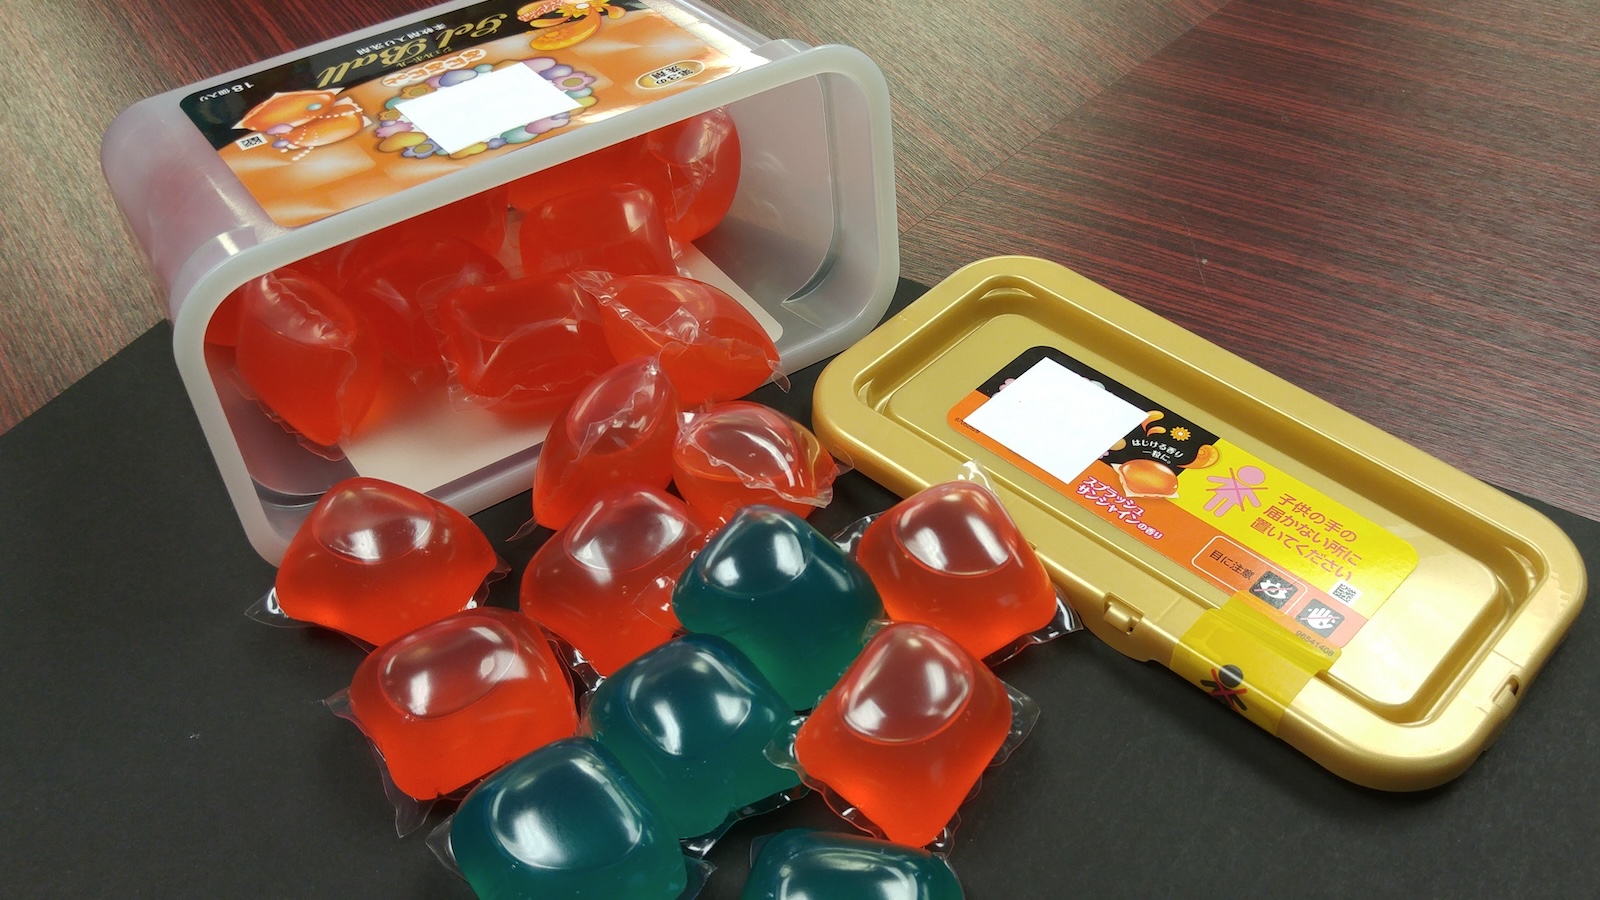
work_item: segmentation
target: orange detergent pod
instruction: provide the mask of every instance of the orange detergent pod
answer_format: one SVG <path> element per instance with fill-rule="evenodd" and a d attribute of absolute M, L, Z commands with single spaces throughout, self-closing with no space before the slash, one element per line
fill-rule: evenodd
<path fill-rule="evenodd" d="M 498 255 L 504 243 L 508 216 L 508 188 L 499 186 L 406 219 L 371 234 L 360 240 L 372 240 L 390 246 L 431 238 L 455 238 L 467 241 L 492 256 Z"/>
<path fill-rule="evenodd" d="M 664 490 L 672 479 L 672 446 L 677 434 L 679 410 L 676 392 L 655 359 L 637 359 L 618 365 L 584 387 L 567 411 L 553 424 L 540 452 L 533 481 L 533 511 L 537 523 L 551 529 L 563 528 L 582 507 L 609 486 L 628 481 Z"/>
<path fill-rule="evenodd" d="M 676 580 L 708 538 L 708 526 L 679 501 L 658 489 L 631 484 L 618 486 L 600 494 L 577 514 L 568 526 L 545 543 L 529 562 L 521 587 L 520 610 L 568 642 L 600 675 L 609 675 L 636 657 L 672 638 L 679 626 L 671 610 L 671 593 Z"/>
<path fill-rule="evenodd" d="M 236 345 L 240 323 L 240 311 L 243 304 L 242 296 L 246 288 L 242 286 L 227 296 L 214 312 L 207 325 L 204 339 L 206 343 L 218 346 L 232 347 Z"/>
<path fill-rule="evenodd" d="M 392 240 L 377 232 L 357 239 L 340 248 L 342 253 L 337 264 L 340 286 L 347 291 L 365 289 L 377 284 L 385 285 L 418 305 L 431 306 L 446 289 L 465 283 L 498 280 L 505 275 L 505 267 L 496 256 L 467 240 L 452 235 L 418 235 L 402 240 Z"/>
<path fill-rule="evenodd" d="M 553 410 L 571 401 L 584 386 L 614 365 L 600 329 L 592 300 L 566 276 L 538 276 L 490 285 L 470 285 L 453 290 L 441 301 L 437 316 L 443 354 L 460 385 L 475 400 L 537 410 Z"/>
<path fill-rule="evenodd" d="M 604 189 L 616 184 L 640 181 L 640 167 L 644 158 L 644 137 L 629 139 L 521 178 L 508 185 L 508 201 L 511 207 L 525 212 L 533 210 L 555 197 L 574 192 Z"/>
<path fill-rule="evenodd" d="M 357 477 L 337 483 L 317 503 L 288 546 L 276 578 L 274 591 L 279 608 L 290 618 L 325 626 L 372 644 L 384 644 L 408 632 L 475 605 L 477 592 L 500 563 L 485 536 L 467 516 L 417 491 L 377 479 Z"/>
<path fill-rule="evenodd" d="M 505 269 L 499 260 L 474 244 L 457 237 L 421 237 L 395 244 L 369 242 L 371 236 L 356 241 L 345 261 L 344 297 L 378 338 L 387 354 L 408 371 L 424 374 L 443 374 L 444 366 L 434 330 L 425 315 L 448 290 L 463 284 L 489 284 L 505 280 Z"/>
<path fill-rule="evenodd" d="M 562 273 L 584 270 L 601 271 L 618 275 L 673 274 L 677 273 L 666 225 L 653 193 L 637 184 L 623 183 L 607 187 L 582 189 L 553 197 L 531 208 L 521 221 L 519 237 L 523 269 L 530 275 Z"/>
<path fill-rule="evenodd" d="M 674 239 L 685 242 L 693 241 L 711 231 L 726 215 L 732 204 L 738 187 L 742 157 L 739 139 L 732 117 L 725 109 L 717 109 L 656 130 L 645 136 L 645 151 L 666 168 L 667 196 L 659 197 L 665 213 L 669 232 Z"/>
<path fill-rule="evenodd" d="M 743 400 L 720 404 L 692 417 L 680 430 L 673 450 L 673 479 L 684 500 L 704 514 L 723 522 L 744 505 L 763 504 L 776 506 L 804 517 L 832 501 L 832 485 L 840 468 L 810 431 L 798 422 L 764 405 Z"/>
<path fill-rule="evenodd" d="M 779 355 L 774 343 L 753 315 L 729 294 L 709 284 L 677 275 L 643 275 L 613 278 L 580 277 L 581 284 L 600 299 L 602 325 L 609 348 L 619 361 L 642 356 L 658 356 L 686 408 L 745 396 L 779 372 Z"/>
<path fill-rule="evenodd" d="M 1043 566 L 994 492 L 973 481 L 954 481 L 929 487 L 891 508 L 867 527 L 857 548 L 857 559 L 878 588 L 890 619 L 934 625 L 980 660 L 1008 646 L 1020 637 L 1048 625 L 1056 613 L 1055 591 Z"/>
<path fill-rule="evenodd" d="M 506 269 L 496 256 L 459 237 L 422 235 L 403 241 L 378 240 L 376 234 L 361 238 L 351 243 L 341 263 L 342 284 L 345 289 L 359 289 L 382 282 L 422 306 L 433 306 L 446 288 L 476 281 L 496 281 L 504 276 Z"/>
<path fill-rule="evenodd" d="M 877 632 L 845 674 L 799 728 L 794 745 L 794 757 L 808 782 L 827 786 L 831 802 L 851 805 L 890 841 L 922 847 L 936 840 L 1007 740 L 1013 721 L 1011 700 L 1003 683 L 951 638 L 928 625 L 896 622 Z"/>
<path fill-rule="evenodd" d="M 241 382 L 256 398 L 292 429 L 317 445 L 332 446 L 349 434 L 367 412 L 379 389 L 383 350 L 348 305 L 321 284 L 290 269 L 280 269 L 246 284 L 241 290 L 235 364 Z"/>
<path fill-rule="evenodd" d="M 357 668 L 348 692 L 349 715 L 378 749 L 395 787 L 414 799 L 427 801 L 467 786 L 502 766 L 550 742 L 575 735 L 578 721 L 570 680 L 539 627 L 514 611 L 486 608 L 463 611 L 422 627 L 374 650 Z"/>
<path fill-rule="evenodd" d="M 343 285 L 341 274 L 341 266 L 350 247 L 354 242 L 346 242 L 297 261 L 288 267 L 325 285 L 337 292 Z"/>

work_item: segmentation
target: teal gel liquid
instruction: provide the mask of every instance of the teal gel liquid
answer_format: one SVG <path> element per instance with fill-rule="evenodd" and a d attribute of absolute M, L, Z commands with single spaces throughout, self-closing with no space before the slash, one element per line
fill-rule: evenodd
<path fill-rule="evenodd" d="M 687 870 L 677 840 L 664 829 L 659 817 L 609 752 L 586 738 L 556 741 L 515 761 L 471 790 L 455 814 L 450 827 L 450 846 L 459 867 L 478 897 L 487 900 L 609 898 L 616 900 L 674 900 L 687 888 Z"/>
<path fill-rule="evenodd" d="M 682 839 L 714 832 L 736 811 L 800 784 L 798 774 L 770 763 L 764 752 L 793 714 L 790 706 L 736 647 L 714 635 L 691 634 L 664 644 L 621 668 L 595 690 L 587 713 L 588 733 L 614 754 L 662 816 L 668 831 Z"/>
<path fill-rule="evenodd" d="M 861 650 L 870 621 L 884 616 L 881 599 L 864 571 L 838 547 L 795 514 L 772 507 L 754 506 L 741 510 L 711 540 L 674 587 L 672 606 L 686 630 L 722 636 L 746 655 L 794 710 L 809 709 L 828 691 Z"/>
<path fill-rule="evenodd" d="M 767 840 L 755 862 L 739 900 L 842 900 L 846 898 L 870 898 L 874 900 L 963 900 L 963 889 L 947 862 L 925 851 L 855 835 L 798 829 L 781 832 Z"/>

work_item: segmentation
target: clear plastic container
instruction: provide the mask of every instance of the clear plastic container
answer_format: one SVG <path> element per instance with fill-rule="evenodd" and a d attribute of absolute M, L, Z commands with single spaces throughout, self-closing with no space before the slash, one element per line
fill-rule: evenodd
<path fill-rule="evenodd" d="M 508 29 L 517 28 L 515 3 L 475 0 L 436 7 L 141 101 L 119 115 L 106 132 L 101 153 L 104 173 L 167 298 L 178 367 L 248 538 L 263 557 L 275 564 L 309 508 L 330 485 L 354 475 L 383 478 L 425 492 L 470 514 L 527 489 L 547 423 L 516 420 L 438 400 L 419 404 L 341 442 L 339 460 L 311 452 L 236 387 L 218 350 L 204 340 L 211 318 L 228 294 L 252 279 L 382 228 L 706 111 L 725 107 L 735 120 L 742 148 L 739 187 L 728 215 L 678 262 L 694 276 L 722 287 L 744 302 L 774 337 L 785 373 L 835 354 L 871 330 L 885 311 L 899 275 L 888 94 L 882 74 L 866 56 L 853 48 L 768 40 L 720 13 L 690 0 L 647 0 L 627 6 L 626 16 L 657 14 L 721 55 L 723 72 L 604 116 L 574 114 L 569 125 L 541 138 L 480 157 L 429 179 L 300 224 L 280 224 L 229 164 L 223 148 L 190 118 L 195 101 L 283 72 L 296 61 L 320 62 L 428 30 L 455 17 L 497 14 Z M 300 154 L 331 161 L 320 147 Z"/>

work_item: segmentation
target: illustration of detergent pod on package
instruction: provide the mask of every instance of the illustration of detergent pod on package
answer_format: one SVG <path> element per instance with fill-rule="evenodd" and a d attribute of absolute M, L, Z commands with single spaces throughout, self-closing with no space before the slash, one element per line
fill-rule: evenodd
<path fill-rule="evenodd" d="M 284 620 L 321 625 L 373 645 L 384 644 L 418 628 L 477 605 L 489 583 L 510 571 L 498 557 L 479 528 L 467 516 L 417 491 L 377 479 L 357 477 L 337 483 L 324 494 L 293 537 L 276 576 L 274 589 L 251 609 L 251 616 L 275 624 L 290 624 Z"/>
<path fill-rule="evenodd" d="M 735 401 L 716 405 L 692 415 L 679 431 L 673 452 L 673 481 L 688 504 L 723 521 L 745 506 L 761 504 L 782 508 L 803 518 L 832 501 L 834 480 L 845 470 L 802 423 L 764 405 L 746 401 Z"/>
<path fill-rule="evenodd" d="M 590 500 L 609 487 L 626 482 L 664 490 L 672 479 L 672 449 L 679 425 L 678 394 L 657 360 L 644 358 L 627 361 L 602 374 L 583 389 L 549 430 L 535 467 L 532 502 L 535 520 L 551 530 L 563 528 Z"/>
<path fill-rule="evenodd" d="M 658 488 L 622 483 L 599 494 L 536 552 L 523 574 L 520 610 L 571 646 L 572 662 L 586 682 L 608 675 L 646 651 L 669 640 L 680 628 L 670 605 L 675 582 L 706 540 L 709 525 L 678 500 Z"/>
<path fill-rule="evenodd" d="M 807 829 L 793 829 L 756 839 L 751 848 L 756 855 L 740 900 L 795 900 L 799 898 L 871 898 L 875 900 L 962 900 L 965 893 L 946 860 L 924 850 L 857 835 Z"/>
<path fill-rule="evenodd" d="M 354 722 L 373 745 L 398 813 L 396 826 L 403 834 L 420 823 L 428 802 L 469 786 L 499 767 L 553 741 L 576 734 L 577 714 L 570 680 L 540 627 L 513 611 L 481 607 L 460 612 L 420 628 L 374 650 L 357 669 L 349 688 L 327 701 L 331 709 Z"/>
<path fill-rule="evenodd" d="M 855 557 L 872 578 L 891 620 L 931 624 L 961 644 L 974 656 L 994 665 L 1030 644 L 1052 639 L 1078 627 L 1074 616 L 1056 590 L 1039 559 L 1000 500 L 974 466 L 971 477 L 934 485 L 909 497 L 883 513 L 856 523 L 836 539 L 853 546 Z"/>
<path fill-rule="evenodd" d="M 1031 700 L 1009 688 L 956 641 L 933 627 L 918 623 L 891 623 L 876 633 L 846 673 L 799 725 L 791 743 L 773 745 L 774 759 L 797 767 L 808 785 L 821 791 L 833 808 L 862 829 L 897 843 L 948 851 L 959 805 L 972 793 L 986 768 L 1003 760 L 1032 727 L 1038 712 Z"/>
<path fill-rule="evenodd" d="M 686 857 L 659 812 L 611 752 L 591 739 L 575 738 L 550 743 L 503 768 L 474 787 L 451 818 L 433 834 L 429 843 L 446 862 L 454 866 L 482 900 L 591 900 L 688 900 L 698 893 L 706 873 L 705 863 Z"/>
<path fill-rule="evenodd" d="M 719 635 L 741 650 L 794 710 L 809 709 L 835 682 L 861 650 L 871 623 L 883 616 L 883 605 L 867 574 L 838 547 L 793 513 L 771 506 L 746 507 L 718 530 L 673 588 L 672 607 L 682 625 L 691 632 Z"/>
<path fill-rule="evenodd" d="M 690 843 L 693 850 L 703 852 L 739 817 L 780 807 L 801 787 L 796 773 L 771 762 L 764 752 L 792 718 L 792 708 L 742 652 L 719 636 L 691 633 L 654 648 L 617 671 L 595 689 L 583 719 L 586 733 L 612 752 L 663 816 L 667 829 L 682 839 L 704 838 Z"/>
<path fill-rule="evenodd" d="M 343 300 L 321 282 L 291 269 L 281 269 L 247 283 L 238 290 L 238 311 L 234 336 L 235 370 L 240 387 L 288 429 L 330 457 L 342 455 L 336 448 L 361 422 L 371 408 L 381 383 L 383 351 L 372 331 Z"/>
<path fill-rule="evenodd" d="M 574 274 L 579 284 L 598 299 L 606 342 L 617 360 L 656 356 L 677 388 L 685 407 L 737 399 L 775 378 L 787 386 L 780 373 L 780 357 L 772 338 L 749 310 L 719 287 L 674 273 L 635 274 L 611 269 Z"/>
<path fill-rule="evenodd" d="M 588 383 L 615 365 L 604 339 L 593 300 L 565 275 L 538 275 L 490 284 L 464 284 L 445 294 L 435 314 L 441 349 L 456 386 L 455 399 L 464 406 L 487 406 L 506 413 L 551 414 L 569 403 Z"/>

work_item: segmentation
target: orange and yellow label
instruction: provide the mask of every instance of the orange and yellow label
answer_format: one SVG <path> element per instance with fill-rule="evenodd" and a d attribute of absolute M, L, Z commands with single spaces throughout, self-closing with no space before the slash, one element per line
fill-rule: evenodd
<path fill-rule="evenodd" d="M 1152 401 L 1052 348 L 1033 348 L 957 404 L 947 415 L 952 428 L 1069 498 L 1074 503 L 1219 589 L 1221 598 L 1184 637 L 1171 667 L 1237 710 L 1272 730 L 1291 699 L 1310 678 L 1326 667 L 1419 563 L 1414 547 L 1390 531 L 1180 413 Z M 1085 434 L 1090 435 L 1087 451 L 1067 448 Z"/>

